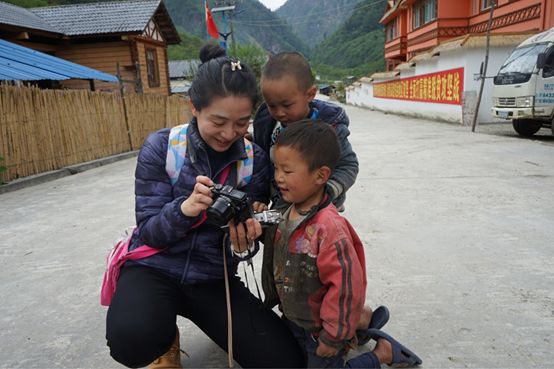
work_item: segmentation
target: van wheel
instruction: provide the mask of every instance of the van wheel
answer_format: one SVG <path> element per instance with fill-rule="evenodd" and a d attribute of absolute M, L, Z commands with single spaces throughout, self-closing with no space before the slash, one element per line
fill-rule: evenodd
<path fill-rule="evenodd" d="M 529 119 L 513 119 L 513 128 L 520 136 L 525 137 L 531 137 L 540 130 L 541 126 L 542 126 L 541 122 Z"/>

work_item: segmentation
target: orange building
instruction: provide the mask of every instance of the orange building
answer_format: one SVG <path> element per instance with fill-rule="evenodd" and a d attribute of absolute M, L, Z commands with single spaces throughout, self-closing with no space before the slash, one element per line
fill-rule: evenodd
<path fill-rule="evenodd" d="M 380 22 L 385 26 L 385 55 L 387 70 L 391 71 L 398 65 L 409 60 L 416 55 L 429 50 L 449 39 L 470 34 L 478 34 L 486 32 L 492 0 L 388 0 L 386 11 Z M 554 0 L 497 0 L 491 31 L 498 34 L 504 33 L 539 32 L 554 27 Z"/>

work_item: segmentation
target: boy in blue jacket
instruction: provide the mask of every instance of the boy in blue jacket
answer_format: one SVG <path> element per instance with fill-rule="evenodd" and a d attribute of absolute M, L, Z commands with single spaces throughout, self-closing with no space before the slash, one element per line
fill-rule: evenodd
<path fill-rule="evenodd" d="M 282 52 L 271 57 L 262 70 L 261 89 L 265 101 L 259 108 L 254 119 L 254 142 L 269 155 L 271 162 L 274 164 L 273 147 L 279 134 L 291 123 L 306 119 L 315 120 L 326 123 L 332 126 L 337 136 L 340 148 L 340 154 L 339 159 L 327 183 L 328 192 L 331 199 L 338 211 L 344 211 L 345 193 L 355 182 L 359 168 L 357 157 L 348 139 L 349 134 L 349 119 L 343 108 L 331 103 L 315 99 L 317 88 L 311 67 L 303 55 L 297 52 Z M 283 198 L 274 180 L 273 171 L 270 171 L 270 195 L 273 208 L 283 211 L 290 205 Z M 373 312 L 368 308 L 364 308 L 360 325 L 370 327 L 373 313 L 377 314 L 376 319 L 388 321 L 388 310 L 384 306 Z M 360 344 L 366 343 L 370 338 L 361 330 L 358 336 Z M 265 239 L 263 244 L 269 244 L 271 240 Z"/>
<path fill-rule="evenodd" d="M 298 52 L 284 52 L 275 55 L 270 58 L 264 67 L 260 85 L 265 102 L 259 108 L 254 119 L 254 142 L 260 146 L 270 157 L 273 163 L 272 148 L 279 134 L 288 124 L 305 119 L 318 119 L 334 127 L 339 141 L 341 152 L 339 161 L 330 178 L 328 184 L 333 202 L 340 212 L 344 209 L 345 193 L 355 182 L 358 172 L 358 159 L 348 140 L 349 133 L 349 119 L 344 109 L 334 104 L 315 99 L 317 89 L 312 71 L 308 61 Z M 286 207 L 272 177 L 272 190 L 271 197 L 274 208 L 280 209 Z"/>

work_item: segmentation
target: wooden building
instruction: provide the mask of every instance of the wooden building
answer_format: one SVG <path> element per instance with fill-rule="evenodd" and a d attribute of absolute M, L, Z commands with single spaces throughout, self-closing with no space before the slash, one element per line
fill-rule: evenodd
<path fill-rule="evenodd" d="M 128 1 L 80 4 L 25 9 L 11 4 L 0 2 L 0 38 L 111 74 L 119 76 L 126 92 L 170 94 L 170 86 L 168 66 L 167 45 L 180 43 L 180 39 L 174 25 L 162 0 L 132 0 Z M 64 83 L 65 88 L 90 88 L 87 82 L 73 80 Z M 118 85 L 98 83 L 95 89 L 104 90 L 116 90 Z"/>
<path fill-rule="evenodd" d="M 489 15 L 491 0 L 388 0 L 386 11 L 380 22 L 385 26 L 385 55 L 387 70 L 393 70 L 397 65 L 410 60 L 417 55 L 430 50 L 447 40 L 462 36 L 480 34 L 485 33 Z M 549 0 L 497 0 L 497 5 L 492 24 L 492 32 L 496 34 L 506 34 L 538 32 L 554 27 L 554 2 Z"/>

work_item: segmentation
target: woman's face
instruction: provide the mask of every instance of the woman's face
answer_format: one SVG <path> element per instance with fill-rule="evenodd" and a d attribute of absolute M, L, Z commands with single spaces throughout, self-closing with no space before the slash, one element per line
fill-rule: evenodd
<path fill-rule="evenodd" d="M 229 96 L 223 97 L 217 96 L 212 99 L 211 104 L 199 111 L 192 107 L 192 113 L 197 119 L 199 132 L 203 140 L 214 150 L 218 152 L 223 152 L 229 149 L 236 140 L 244 136 L 247 131 L 253 107 L 251 99 L 247 97 L 233 96 Z"/>

